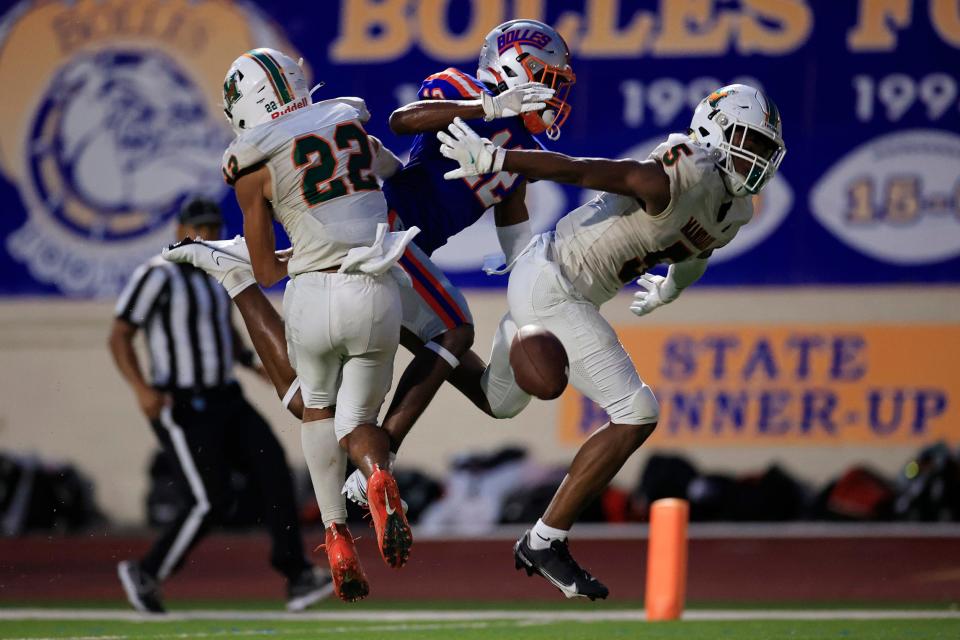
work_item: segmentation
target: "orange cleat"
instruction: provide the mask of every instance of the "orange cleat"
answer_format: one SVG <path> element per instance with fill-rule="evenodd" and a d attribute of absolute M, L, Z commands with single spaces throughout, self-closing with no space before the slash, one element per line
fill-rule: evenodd
<path fill-rule="evenodd" d="M 340 599 L 346 602 L 352 602 L 365 598 L 369 592 L 369 585 L 355 548 L 354 540 L 346 524 L 333 524 L 327 528 L 324 546 L 327 554 L 335 592 Z"/>
<path fill-rule="evenodd" d="M 369 479 L 367 493 L 370 511 L 380 551 L 385 563 L 394 568 L 400 568 L 407 562 L 413 541 L 411 530 L 407 521 L 396 482 L 390 472 L 377 467 L 374 473 Z"/>

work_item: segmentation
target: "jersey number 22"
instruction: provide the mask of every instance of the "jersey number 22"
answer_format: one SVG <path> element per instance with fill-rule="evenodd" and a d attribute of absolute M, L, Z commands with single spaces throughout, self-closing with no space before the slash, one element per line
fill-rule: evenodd
<path fill-rule="evenodd" d="M 380 189 L 377 181 L 370 173 L 373 155 L 369 139 L 364 130 L 352 121 L 337 126 L 333 137 L 336 147 L 340 151 L 351 150 L 347 164 L 347 175 L 334 178 L 339 162 L 337 155 L 333 150 L 329 141 L 314 134 L 305 135 L 295 140 L 292 159 L 297 168 L 307 167 L 302 176 L 301 189 L 304 199 L 311 207 L 345 195 L 351 192 L 375 190 Z"/>

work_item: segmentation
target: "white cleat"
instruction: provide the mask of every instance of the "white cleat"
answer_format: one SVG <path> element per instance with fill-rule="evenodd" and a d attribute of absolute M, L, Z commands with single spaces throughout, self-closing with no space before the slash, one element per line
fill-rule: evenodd
<path fill-rule="evenodd" d="M 359 469 L 356 469 L 347 479 L 342 487 L 341 492 L 347 499 L 364 508 L 369 508 L 367 493 L 367 479 Z M 405 515 L 408 511 L 408 505 L 405 500 L 401 499 L 401 505 Z"/>
<path fill-rule="evenodd" d="M 356 469 L 346 480 L 341 490 L 341 492 L 346 498 L 364 508 L 368 508 L 367 489 L 367 480 L 360 470 Z"/>
<path fill-rule="evenodd" d="M 232 298 L 248 287 L 256 283 L 247 246 L 244 237 L 238 235 L 232 240 L 213 241 L 195 240 L 188 238 L 162 249 L 162 257 L 170 262 L 190 264 L 204 271 L 216 279 L 224 286 Z"/>

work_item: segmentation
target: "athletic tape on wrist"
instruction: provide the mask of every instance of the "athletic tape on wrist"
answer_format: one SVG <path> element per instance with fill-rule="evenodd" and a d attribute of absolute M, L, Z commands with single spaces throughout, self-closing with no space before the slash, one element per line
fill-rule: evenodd
<path fill-rule="evenodd" d="M 432 341 L 428 341 L 424 346 L 438 355 L 448 363 L 452 368 L 456 369 L 460 363 L 459 359 L 441 345 Z"/>
<path fill-rule="evenodd" d="M 495 109 L 494 97 L 484 92 L 481 96 L 480 102 L 485 114 L 483 119 L 488 122 L 494 120 L 496 116 Z"/>
<path fill-rule="evenodd" d="M 295 378 L 291 385 L 285 394 L 282 400 L 282 405 L 284 409 L 289 409 L 289 405 L 292 400 L 301 386 L 300 378 Z"/>
<path fill-rule="evenodd" d="M 492 165 L 490 173 L 499 173 L 502 169 L 504 163 L 506 152 L 503 148 L 498 147 L 495 151 Z"/>

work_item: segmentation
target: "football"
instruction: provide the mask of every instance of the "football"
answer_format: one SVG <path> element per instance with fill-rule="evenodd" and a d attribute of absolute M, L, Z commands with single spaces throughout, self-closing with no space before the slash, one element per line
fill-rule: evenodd
<path fill-rule="evenodd" d="M 559 397 L 567 385 L 569 373 L 569 364 L 566 352 L 560 341 L 554 334 L 539 326 L 530 324 L 521 327 L 512 341 L 510 351 L 510 363 L 519 386 L 526 392 L 540 399 L 549 400 Z"/>

